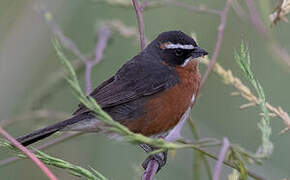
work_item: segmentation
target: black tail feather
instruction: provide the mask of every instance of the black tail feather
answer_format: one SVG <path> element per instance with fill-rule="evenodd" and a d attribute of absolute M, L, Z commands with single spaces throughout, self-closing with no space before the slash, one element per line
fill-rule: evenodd
<path fill-rule="evenodd" d="M 43 128 L 45 129 L 42 129 L 35 131 L 31 133 L 17 138 L 16 140 L 22 144 L 23 146 L 27 146 L 34 143 L 51 135 L 60 130 L 58 129 L 49 129 Z"/>
<path fill-rule="evenodd" d="M 42 129 L 37 130 L 33 132 L 17 138 L 16 140 L 20 143 L 25 146 L 27 146 L 38 141 L 43 139 L 71 125 L 86 119 L 88 118 L 92 118 L 93 115 L 86 113 L 87 114 L 82 114 L 78 115 L 66 120 L 60 122 L 44 128 Z"/>

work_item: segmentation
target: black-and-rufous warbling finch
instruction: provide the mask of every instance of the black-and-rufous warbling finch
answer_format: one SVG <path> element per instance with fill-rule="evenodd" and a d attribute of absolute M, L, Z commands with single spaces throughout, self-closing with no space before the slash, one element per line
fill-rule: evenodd
<path fill-rule="evenodd" d="M 106 112 L 116 121 L 127 127 L 133 132 L 142 134 L 148 136 L 163 134 L 174 128 L 191 106 L 198 93 L 201 80 L 201 76 L 198 67 L 200 57 L 209 54 L 198 46 L 194 39 L 180 31 L 169 31 L 162 33 L 155 39 L 142 51 L 130 60 L 119 69 L 116 74 L 101 84 L 90 94 L 102 108 Z M 49 136 L 58 131 L 102 132 L 107 134 L 113 136 L 112 132 L 108 132 L 105 124 L 96 118 L 93 113 L 81 104 L 69 119 L 57 123 L 18 138 L 17 139 L 20 143 L 26 146 Z"/>

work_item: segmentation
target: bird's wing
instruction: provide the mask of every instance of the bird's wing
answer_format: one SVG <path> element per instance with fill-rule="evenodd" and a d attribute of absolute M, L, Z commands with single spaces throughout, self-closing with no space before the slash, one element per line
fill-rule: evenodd
<path fill-rule="evenodd" d="M 127 63 L 112 77 L 100 85 L 90 94 L 102 108 L 113 107 L 136 99 L 140 97 L 154 94 L 173 86 L 174 84 L 178 82 L 178 77 L 176 73 L 173 69 L 167 67 L 159 62 L 153 62 L 139 59 L 139 61 L 135 61 L 138 56 L 133 60 L 132 60 Z M 89 111 L 84 105 L 80 104 L 78 109 L 75 111 L 74 115 Z"/>

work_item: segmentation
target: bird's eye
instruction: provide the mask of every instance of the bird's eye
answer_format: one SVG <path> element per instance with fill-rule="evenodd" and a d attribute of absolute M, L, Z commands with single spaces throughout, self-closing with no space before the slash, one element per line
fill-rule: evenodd
<path fill-rule="evenodd" d="M 175 52 L 176 56 L 181 56 L 183 53 L 184 52 L 180 49 L 175 49 Z"/>

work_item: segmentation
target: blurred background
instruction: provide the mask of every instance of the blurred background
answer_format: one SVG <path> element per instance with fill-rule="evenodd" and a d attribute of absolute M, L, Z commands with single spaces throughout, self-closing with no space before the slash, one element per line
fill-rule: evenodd
<path fill-rule="evenodd" d="M 30 0 L 22 1 L 0 0 L 0 119 L 3 123 L 3 127 L 15 137 L 60 120 L 70 114 L 77 106 L 78 102 L 66 82 L 62 81 L 55 86 L 50 86 L 62 71 L 62 67 L 52 47 L 53 28 L 37 9 L 44 8 L 52 14 L 54 22 L 58 24 L 64 34 L 72 40 L 83 54 L 89 57 L 93 56 L 97 40 L 97 31 L 104 22 L 120 22 L 129 27 L 137 28 L 136 16 L 133 8 L 124 1 L 124 5 L 114 4 L 114 0 L 103 1 L 91 0 Z M 245 14 L 241 16 L 230 6 L 221 49 L 217 60 L 225 69 L 229 69 L 247 85 L 251 87 L 242 74 L 234 60 L 234 51 L 239 49 L 242 40 L 248 44 L 252 61 L 252 69 L 263 87 L 268 101 L 275 106 L 281 106 L 286 112 L 290 110 L 289 100 L 290 82 L 290 66 L 285 62 L 285 58 L 274 52 L 271 43 L 278 43 L 282 49 L 290 52 L 289 24 L 282 21 L 272 26 L 268 17 L 276 7 L 276 1 L 272 0 L 255 0 L 257 11 L 269 33 L 267 37 L 263 36 L 251 22 L 246 4 L 242 1 L 238 1 Z M 192 113 L 192 117 L 197 127 L 201 137 L 212 137 L 220 139 L 227 136 L 231 142 L 238 144 L 247 149 L 255 152 L 261 143 L 261 134 L 257 127 L 257 123 L 260 119 L 260 107 L 252 107 L 241 110 L 239 107 L 247 102 L 244 98 L 230 96 L 236 89 L 223 83 L 222 79 L 212 72 L 202 90 Z M 99 171 L 110 179 L 139 179 L 143 171 L 140 165 L 147 155 L 138 147 L 127 143 L 117 142 L 97 134 L 85 134 L 43 150 L 49 154 L 86 168 L 90 166 Z M 171 30 L 181 30 L 188 34 L 195 34 L 199 45 L 209 51 L 211 57 L 215 47 L 220 17 L 216 15 L 192 11 L 172 5 L 162 4 L 149 8 L 144 13 L 145 33 L 149 41 L 156 37 L 160 32 Z M 140 45 L 135 36 L 127 38 L 112 29 L 112 35 L 104 52 L 104 56 L 101 62 L 93 68 L 92 77 L 92 87 L 96 86 L 116 72 L 120 66 L 140 51 Z M 271 157 L 260 166 L 248 167 L 268 179 L 276 179 L 290 178 L 289 154 L 290 150 L 290 134 L 278 135 L 285 126 L 280 118 L 271 118 L 272 134 L 271 139 L 274 145 L 274 151 Z M 160 171 L 156 179 L 194 179 L 193 168 L 194 154 L 192 150 L 177 150 L 176 155 L 171 155 L 165 168 Z M 22 160 L 0 167 L 0 179 L 12 180 L 21 179 L 46 179 L 42 172 L 29 160 Z M 185 0 L 180 2 L 196 6 L 203 5 L 216 10 L 224 10 L 226 0 L 215 1 L 209 0 Z M 61 179 L 79 179 L 60 169 L 52 167 L 52 171 Z M 0 161 L 14 154 L 4 149 L 0 149 Z M 182 132 L 185 137 L 193 138 L 187 123 Z M 221 179 L 227 179 L 228 175 L 232 170 L 224 166 Z M 80 64 L 78 74 L 84 88 L 84 71 Z M 68 51 L 67 55 L 74 64 L 80 60 Z M 208 179 L 203 166 L 201 166 L 200 179 Z M 204 64 L 199 67 L 203 73 L 206 68 Z M 209 148 L 213 152 L 218 152 L 220 148 Z M 216 161 L 210 160 L 211 168 L 215 165 Z M 43 110 L 38 114 L 32 113 L 39 110 Z"/>

